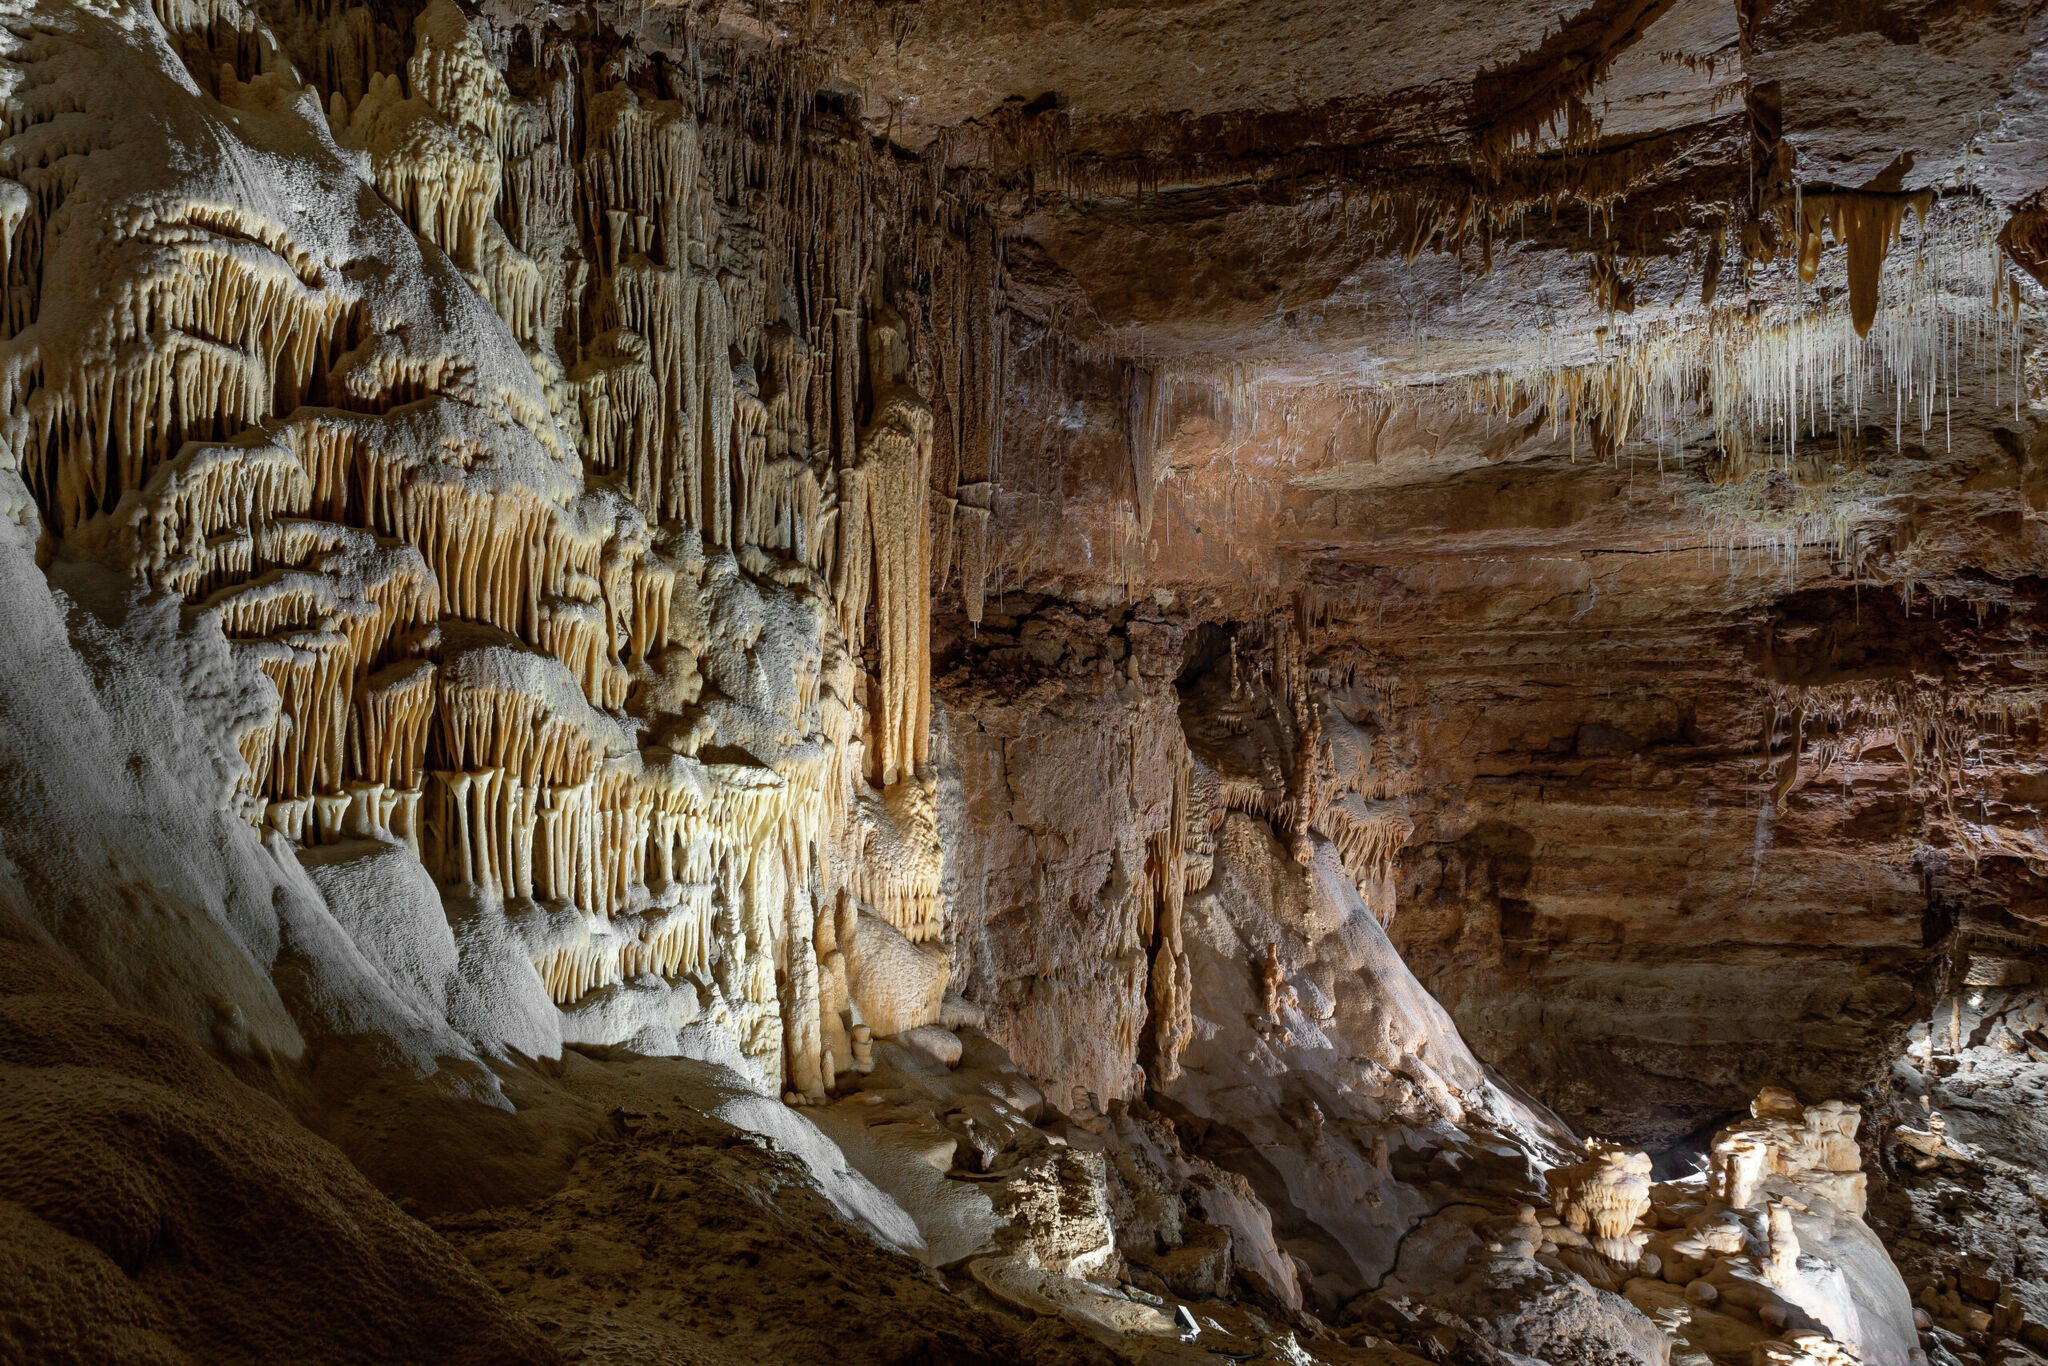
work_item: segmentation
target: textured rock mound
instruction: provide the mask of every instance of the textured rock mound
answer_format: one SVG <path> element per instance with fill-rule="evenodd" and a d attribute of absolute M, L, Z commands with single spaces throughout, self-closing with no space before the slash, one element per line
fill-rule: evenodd
<path fill-rule="evenodd" d="M 103 989 L 63 961 L 11 909 L 0 912 L 0 1221 L 6 1229 L 0 1253 L 0 1355 L 19 1362 L 443 1361 L 510 1364 L 557 1359 L 527 1319 L 506 1306 L 468 1262 L 375 1189 L 336 1149 L 309 1134 L 275 1102 L 243 1085 L 171 1027 L 118 1005 Z"/>

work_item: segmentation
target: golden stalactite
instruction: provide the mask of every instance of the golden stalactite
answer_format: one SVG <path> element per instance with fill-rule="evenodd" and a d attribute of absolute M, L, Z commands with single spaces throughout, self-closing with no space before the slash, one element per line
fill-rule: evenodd
<path fill-rule="evenodd" d="M 1845 248 L 1852 324 L 1858 336 L 1867 336 L 1877 315 L 1879 284 L 1885 259 L 1897 241 L 1908 212 L 1917 213 L 1924 224 L 1933 204 L 1933 191 L 1894 194 L 1863 191 L 1806 192 L 1797 201 L 1796 211 L 1788 206 L 1785 215 L 1796 243 L 1799 277 L 1805 284 L 1815 281 L 1824 247 L 1824 232 Z"/>
<path fill-rule="evenodd" d="M 930 713 L 930 611 L 931 547 L 928 492 L 933 423 L 928 405 L 902 378 L 906 366 L 900 321 L 889 315 L 872 329 L 869 340 L 876 404 L 874 417 L 860 435 L 858 465 L 842 469 L 838 599 L 840 632 L 850 641 L 861 641 L 870 602 L 877 616 L 879 703 L 875 709 L 877 742 L 873 777 L 884 788 L 923 774 L 928 753 Z"/>
<path fill-rule="evenodd" d="M 123 250 L 123 272 L 96 287 L 94 320 L 57 331 L 37 319 L 51 224 L 93 149 L 0 183 L 0 427 L 55 538 L 125 558 L 139 579 L 201 605 L 277 694 L 276 708 L 236 735 L 242 766 L 229 799 L 289 840 L 393 839 L 411 846 L 451 893 L 525 927 L 540 980 L 564 1007 L 630 977 L 717 973 L 765 1067 L 814 1099 L 850 1058 L 844 959 L 860 903 L 922 942 L 941 937 L 946 904 L 929 773 L 931 596 L 937 549 L 978 614 L 988 555 L 987 507 L 963 508 L 932 538 L 933 475 L 994 477 L 1003 397 L 999 244 L 924 177 L 818 126 L 768 84 L 657 99 L 662 83 L 594 61 L 567 35 L 536 36 L 536 79 L 514 92 L 457 4 L 432 0 L 401 39 L 345 9 L 293 30 L 288 62 L 255 8 L 228 0 L 157 0 L 143 12 L 214 95 L 209 134 L 231 150 L 267 125 L 321 155 L 344 198 L 299 210 L 251 202 L 236 167 L 177 194 L 89 206 Z M 708 562 L 738 562 L 828 663 L 776 679 L 767 705 L 801 741 L 755 766 L 696 757 L 698 715 L 641 716 L 636 697 L 680 652 L 735 648 L 703 635 Z M 898 319 L 879 284 L 897 268 L 946 296 Z M 912 348 L 945 396 L 944 464 L 936 464 L 933 407 L 910 381 Z M 466 289 L 488 310 L 437 331 L 448 291 Z M 4 108 L 11 133 L 34 120 L 18 101 Z"/>

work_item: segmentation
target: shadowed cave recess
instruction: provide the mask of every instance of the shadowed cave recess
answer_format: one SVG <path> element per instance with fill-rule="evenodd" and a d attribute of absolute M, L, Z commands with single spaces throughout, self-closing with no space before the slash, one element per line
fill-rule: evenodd
<path fill-rule="evenodd" d="M 2048 1335 L 2048 11 L 2020 0 L 1439 0 L 0 0 L 0 1363 L 1282 1363 L 1298 1366 L 2039 1366 Z"/>

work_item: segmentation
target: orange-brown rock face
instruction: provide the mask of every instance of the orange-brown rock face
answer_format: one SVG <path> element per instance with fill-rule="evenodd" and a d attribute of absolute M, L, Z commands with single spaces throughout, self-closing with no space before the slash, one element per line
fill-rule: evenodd
<path fill-rule="evenodd" d="M 998 572 L 1147 614 L 1209 618 L 1282 729 L 1268 742 L 1262 813 L 1284 834 L 1300 789 L 1275 621 L 1297 621 L 1313 706 L 1375 736 L 1380 786 L 1323 808 L 1317 829 L 1342 840 L 1356 811 L 1398 796 L 1404 822 L 1383 896 L 1392 937 L 1483 1055 L 1593 1130 L 1661 1145 L 1697 1128 L 1773 1079 L 1820 1089 L 1881 1079 L 1911 1023 L 1924 1017 L 1960 942 L 2034 935 L 2040 681 L 2029 644 L 2039 603 L 2034 457 L 1979 375 L 1945 422 L 1827 433 L 1793 470 L 1750 476 L 1643 452 L 1595 460 L 1537 406 L 1519 420 L 1411 400 L 1245 391 L 1162 380 L 1147 433 L 1156 480 L 1143 530 L 1093 421 L 1056 429 L 1064 463 L 997 507 Z M 1050 738 L 1108 724 L 1145 732 L 1148 703 L 1095 686 L 1085 724 L 1035 700 L 1026 753 L 1044 775 L 1020 789 L 1077 801 L 1064 779 L 1098 766 Z M 1026 618 L 980 648 L 1032 680 L 1087 655 L 1070 645 L 1132 610 L 1107 605 L 1077 627 L 1071 613 Z M 1200 749 L 1203 732 L 1249 724 L 1183 677 L 1181 731 Z M 1054 805 L 1060 844 L 1085 832 L 1103 865 L 1075 895 L 1114 883 L 1100 817 Z M 1063 856 L 1012 845 L 1011 881 L 1032 889 Z M 948 716 L 983 718 L 997 689 L 981 677 Z M 1167 783 L 1155 773 L 1137 806 L 1165 802 Z M 1184 672 L 1200 663 L 1199 631 L 1181 647 Z M 989 770 L 962 758 L 970 799 Z M 1326 783 L 1343 760 L 1322 740 Z"/>

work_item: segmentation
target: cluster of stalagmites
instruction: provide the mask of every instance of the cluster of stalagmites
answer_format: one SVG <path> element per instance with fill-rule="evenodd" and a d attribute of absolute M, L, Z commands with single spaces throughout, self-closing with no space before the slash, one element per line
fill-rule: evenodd
<path fill-rule="evenodd" d="M 1717 1133 L 1712 1145 L 1710 1190 L 1734 1206 L 1751 1203 L 1764 1176 L 1784 1177 L 1818 1193 L 1843 1212 L 1861 1216 L 1867 1207 L 1866 1181 L 1856 1138 L 1861 1113 L 1855 1105 L 1837 1100 L 1806 1107 L 1780 1088 L 1766 1088 L 1752 1105 L 1752 1119 Z"/>
<path fill-rule="evenodd" d="M 930 589 L 935 576 L 932 506 L 934 411 L 912 384 L 906 326 L 880 301 L 880 253 L 857 223 L 784 229 L 787 267 L 764 245 L 758 155 L 726 128 L 715 159 L 697 109 L 555 59 L 539 94 L 517 99 L 450 0 L 419 13 L 403 70 L 380 70 L 357 9 L 311 27 L 313 90 L 255 16 L 238 4 L 160 0 L 122 12 L 113 31 L 155 60 L 152 33 L 190 64 L 210 97 L 187 112 L 236 157 L 244 118 L 298 147 L 334 221 L 395 212 L 418 250 L 411 264 L 268 203 L 237 201 L 235 173 L 123 196 L 125 147 L 74 147 L 52 132 L 52 113 L 128 97 L 81 83 L 81 63 L 11 87 L 0 223 L 7 231 L 0 426 L 54 543 L 116 564 L 207 611 L 276 689 L 275 712 L 243 735 L 237 799 L 250 822 L 288 841 L 402 840 L 451 892 L 523 931 L 549 995 L 563 1005 L 644 975 L 716 986 L 750 1054 L 797 1096 L 818 1097 L 865 1052 L 854 941 L 864 919 L 915 944 L 937 938 L 943 909 L 928 766 Z M 118 244 L 119 271 L 87 282 L 80 237 L 105 225 Z M 965 514 L 968 609 L 978 615 L 986 511 Z M 814 267 L 839 291 L 799 309 L 768 286 Z M 13 0 L 8 30 L 67 26 L 59 7 Z M 886 998 L 887 946 L 870 956 L 868 980 Z M 817 181 L 801 157 L 770 190 Z M 65 324 L 38 323 L 42 303 L 62 293 Z"/>
<path fill-rule="evenodd" d="M 1526 1206 L 1496 1246 L 1507 1254 L 1552 1259 L 1596 1284 L 1614 1287 L 1681 1340 L 1712 1341 L 1720 1354 L 1733 1335 L 1749 1337 L 1753 1366 L 1844 1366 L 1856 1354 L 1800 1306 L 1815 1301 L 1801 1286 L 1801 1247 L 1793 1215 L 1820 1212 L 1825 1219 L 1858 1220 L 1866 1205 L 1857 1143 L 1858 1108 L 1838 1100 L 1806 1107 L 1781 1088 L 1765 1088 L 1751 1105 L 1751 1117 L 1715 1135 L 1706 1171 L 1684 1181 L 1655 1182 L 1648 1156 L 1604 1141 L 1587 1140 L 1585 1160 L 1546 1173 L 1552 1206 L 1541 1213 Z"/>

